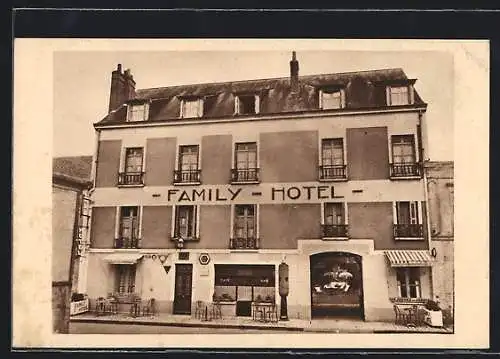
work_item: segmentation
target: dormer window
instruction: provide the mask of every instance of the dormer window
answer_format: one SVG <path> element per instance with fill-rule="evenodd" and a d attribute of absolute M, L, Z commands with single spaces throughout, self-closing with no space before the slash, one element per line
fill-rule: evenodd
<path fill-rule="evenodd" d="M 345 107 L 345 94 L 343 89 L 321 89 L 319 92 L 319 108 L 324 110 L 333 109 L 340 109 Z"/>
<path fill-rule="evenodd" d="M 202 117 L 203 115 L 203 99 L 199 98 L 186 98 L 181 100 L 181 104 L 180 115 L 181 118 L 189 118 Z"/>
<path fill-rule="evenodd" d="M 258 114 L 260 111 L 260 96 L 252 94 L 244 94 L 235 96 L 235 114 L 243 115 L 254 114 Z"/>
<path fill-rule="evenodd" d="M 148 115 L 149 107 L 147 103 L 143 103 L 139 104 L 131 104 L 128 106 L 128 110 L 127 121 L 130 122 L 135 122 L 146 121 L 148 117 Z"/>
<path fill-rule="evenodd" d="M 387 87 L 387 105 L 390 106 L 407 105 L 413 103 L 413 86 L 409 85 L 395 85 Z"/>

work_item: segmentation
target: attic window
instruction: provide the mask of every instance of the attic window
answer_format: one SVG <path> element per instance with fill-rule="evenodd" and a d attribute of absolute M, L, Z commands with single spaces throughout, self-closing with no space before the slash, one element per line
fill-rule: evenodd
<path fill-rule="evenodd" d="M 132 104 L 128 106 L 128 110 L 127 121 L 130 122 L 135 122 L 146 121 L 148 117 L 148 111 L 149 109 L 147 103 L 142 103 L 144 104 Z"/>
<path fill-rule="evenodd" d="M 323 110 L 332 109 L 340 109 L 345 107 L 345 94 L 343 89 L 321 89 L 319 92 L 319 105 L 320 109 L 325 109 Z"/>
<path fill-rule="evenodd" d="M 413 86 L 409 85 L 398 85 L 396 86 L 389 86 L 386 88 L 387 106 L 407 105 L 413 103 Z"/>
<path fill-rule="evenodd" d="M 260 109 L 260 99 L 259 95 L 250 94 L 248 95 L 237 95 L 235 98 L 235 114 L 245 115 L 248 114 L 258 114 Z"/>
<path fill-rule="evenodd" d="M 186 98 L 181 100 L 181 104 L 180 115 L 181 118 L 189 118 L 202 117 L 203 115 L 203 99 L 199 98 Z"/>

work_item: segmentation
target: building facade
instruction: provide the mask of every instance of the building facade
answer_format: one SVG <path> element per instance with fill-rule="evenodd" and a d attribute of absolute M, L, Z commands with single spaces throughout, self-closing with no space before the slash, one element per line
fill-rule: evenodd
<path fill-rule="evenodd" d="M 401 69 L 392 69 L 299 77 L 299 65 L 294 52 L 290 65 L 290 77 L 273 79 L 190 85 L 137 90 L 130 70 L 122 71 L 121 65 L 112 73 L 109 114 L 96 124 L 97 146 L 94 174 L 93 207 L 86 293 L 93 299 L 113 293 L 123 298 L 135 292 L 144 299 L 155 298 L 159 312 L 192 315 L 196 301 L 220 301 L 225 316 L 250 316 L 252 301 L 280 302 L 279 283 L 285 281 L 288 287 L 287 312 L 289 318 L 352 316 L 366 320 L 394 320 L 393 301 L 420 300 L 433 298 L 431 253 L 423 170 L 422 126 L 427 106 L 414 88 L 415 79 L 409 79 Z M 281 278 L 278 269 L 281 262 L 288 265 L 287 279 Z"/>
<path fill-rule="evenodd" d="M 431 250 L 435 256 L 434 272 L 433 281 L 434 293 L 441 305 L 444 315 L 444 319 L 450 322 L 453 320 L 454 306 L 454 163 L 449 161 L 445 162 L 430 161 L 425 163 L 425 170 L 428 193 L 429 212 L 431 240 Z"/>
<path fill-rule="evenodd" d="M 85 290 L 86 279 L 79 278 L 79 270 L 86 268 L 86 263 L 80 264 L 84 259 L 82 255 L 83 243 L 88 236 L 86 232 L 89 225 L 87 212 L 90 206 L 87 192 L 92 183 L 90 179 L 92 160 L 92 156 L 79 156 L 75 157 L 59 157 L 53 159 L 52 214 L 52 290 L 53 331 L 67 334 L 69 326 L 70 306 L 71 293 Z"/>

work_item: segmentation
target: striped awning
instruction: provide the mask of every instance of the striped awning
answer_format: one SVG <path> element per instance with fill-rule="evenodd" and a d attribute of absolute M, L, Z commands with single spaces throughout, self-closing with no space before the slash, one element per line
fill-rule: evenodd
<path fill-rule="evenodd" d="M 110 263 L 111 264 L 127 264 L 131 265 L 136 263 L 139 259 L 143 257 L 143 254 L 137 253 L 114 253 L 105 257 L 104 260 Z"/>
<path fill-rule="evenodd" d="M 418 267 L 431 266 L 433 261 L 431 254 L 426 250 L 388 250 L 384 252 L 390 263 L 391 267 Z"/>

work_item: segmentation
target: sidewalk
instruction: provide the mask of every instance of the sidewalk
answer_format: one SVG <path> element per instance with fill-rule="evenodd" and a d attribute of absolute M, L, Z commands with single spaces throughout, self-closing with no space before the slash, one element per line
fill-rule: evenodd
<path fill-rule="evenodd" d="M 270 330 L 285 330 L 293 332 L 356 333 L 438 333 L 449 334 L 453 333 L 453 328 L 433 328 L 428 326 L 414 327 L 409 327 L 387 322 L 365 322 L 360 320 L 340 319 L 315 319 L 311 321 L 307 320 L 291 319 L 287 321 L 280 321 L 277 323 L 263 323 L 247 318 L 238 317 L 204 321 L 183 315 L 177 315 L 159 314 L 155 316 L 137 317 L 133 317 L 124 314 L 104 315 L 97 316 L 93 313 L 85 313 L 70 317 L 70 322 L 101 323 L 168 326 L 185 327 L 226 328 Z"/>

